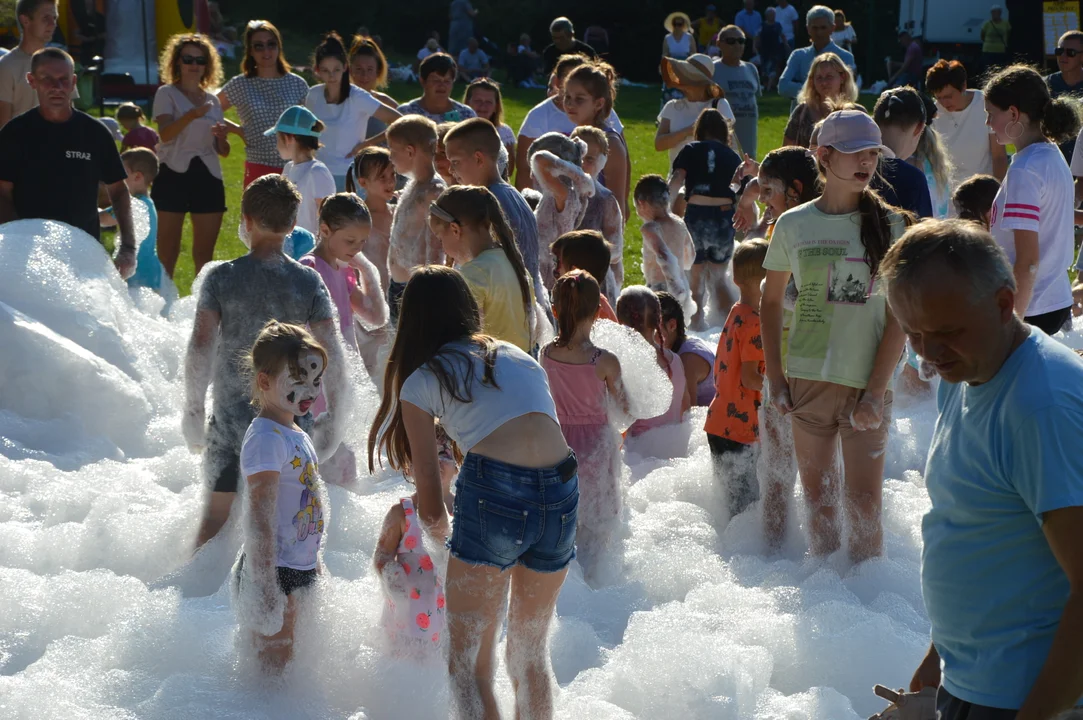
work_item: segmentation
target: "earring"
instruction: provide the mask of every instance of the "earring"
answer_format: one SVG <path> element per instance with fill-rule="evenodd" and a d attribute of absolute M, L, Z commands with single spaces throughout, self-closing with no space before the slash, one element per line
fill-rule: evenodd
<path fill-rule="evenodd" d="M 1009 139 L 1013 141 L 1018 140 L 1022 136 L 1023 132 L 1023 128 L 1022 123 L 1017 120 L 1008 123 L 1005 127 L 1005 133 Z M 1013 124 L 1019 126 L 1019 132 L 1014 135 L 1010 132 L 1010 128 Z"/>

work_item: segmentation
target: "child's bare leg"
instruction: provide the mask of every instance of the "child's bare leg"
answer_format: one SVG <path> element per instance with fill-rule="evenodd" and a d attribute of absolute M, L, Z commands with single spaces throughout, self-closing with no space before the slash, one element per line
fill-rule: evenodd
<path fill-rule="evenodd" d="M 451 677 L 453 717 L 463 720 L 499 720 L 500 716 L 493 687 L 496 635 L 501 626 L 501 614 L 511 574 L 489 566 L 471 565 L 454 557 L 450 557 L 445 585 L 447 606 L 447 622 L 449 642 L 449 669 Z"/>
<path fill-rule="evenodd" d="M 842 433 L 842 449 L 845 471 L 845 508 L 849 527 L 848 546 L 850 557 L 855 563 L 881 555 L 883 550 L 882 495 L 886 448 L 890 423 L 890 405 L 887 405 L 880 428 L 860 432 L 844 429 Z"/>
<path fill-rule="evenodd" d="M 285 610 L 283 616 L 283 625 L 281 631 L 272 636 L 265 636 L 254 632 L 253 637 L 261 668 L 265 673 L 270 675 L 281 674 L 292 657 L 294 631 L 296 622 L 298 605 L 297 593 L 288 596 Z"/>
<path fill-rule="evenodd" d="M 783 416 L 770 402 L 762 405 L 761 467 L 765 478 L 765 493 L 762 511 L 767 545 L 774 550 L 781 548 L 788 519 L 789 502 L 792 495 L 797 473 L 794 456 L 792 431 L 789 419 Z M 768 398 L 769 394 L 765 386 L 764 396 Z"/>
<path fill-rule="evenodd" d="M 522 566 L 516 566 L 512 571 L 512 588 L 509 609 L 506 653 L 507 665 L 515 691 L 517 720 L 548 720 L 553 717 L 552 681 L 547 640 L 549 628 L 559 593 L 567 573 L 567 568 L 554 573 L 543 573 L 532 571 Z"/>
<path fill-rule="evenodd" d="M 208 541 L 215 537 L 229 519 L 232 506 L 236 498 L 236 492 L 209 492 L 197 536 L 196 551 Z"/>
<path fill-rule="evenodd" d="M 697 263 L 692 266 L 691 273 L 691 289 L 692 297 L 697 306 L 696 312 L 690 319 L 689 326 L 695 330 L 701 330 L 705 329 L 705 315 L 704 300 L 706 293 L 706 285 L 707 279 L 706 274 L 709 267 L 708 263 Z"/>
<path fill-rule="evenodd" d="M 809 512 L 810 550 L 815 555 L 821 556 L 833 553 L 841 546 L 841 536 L 837 510 L 839 478 L 836 469 L 837 440 L 834 435 L 828 436 L 809 433 L 795 421 L 793 428 L 794 443 L 800 475 Z"/>

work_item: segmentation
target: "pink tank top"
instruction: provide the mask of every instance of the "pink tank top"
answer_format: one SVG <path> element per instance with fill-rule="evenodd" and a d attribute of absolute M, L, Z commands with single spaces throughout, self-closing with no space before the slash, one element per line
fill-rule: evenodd
<path fill-rule="evenodd" d="M 683 365 L 679 358 L 669 350 L 665 349 L 664 354 L 669 367 L 672 384 L 672 391 L 671 404 L 668 410 L 661 415 L 650 419 L 638 420 L 629 427 L 628 435 L 632 437 L 638 436 L 651 429 L 672 424 L 680 424 L 682 417 L 682 406 L 686 388 L 686 380 Z"/>
<path fill-rule="evenodd" d="M 602 351 L 597 349 L 588 364 L 573 364 L 561 362 L 551 358 L 548 353 L 550 345 L 546 347 L 541 363 L 547 374 L 551 392 L 556 408 L 560 425 L 599 425 L 608 423 L 608 413 L 606 404 L 607 390 L 605 383 L 596 376 L 596 362 Z"/>
<path fill-rule="evenodd" d="M 430 555 L 425 551 L 421 527 L 412 500 L 403 497 L 400 501 L 406 518 L 406 528 L 397 550 L 396 559 L 402 566 L 408 578 L 408 599 L 397 602 L 387 599 L 392 625 L 389 629 L 399 636 L 423 641 L 434 646 L 438 644 L 445 627 L 445 598 L 441 579 Z"/>
<path fill-rule="evenodd" d="M 335 269 L 315 254 L 309 253 L 302 257 L 298 262 L 316 270 L 321 276 L 339 315 L 340 327 L 344 342 L 349 346 L 356 348 L 356 341 L 354 328 L 353 315 L 350 297 L 357 284 L 357 271 L 348 265 Z"/>

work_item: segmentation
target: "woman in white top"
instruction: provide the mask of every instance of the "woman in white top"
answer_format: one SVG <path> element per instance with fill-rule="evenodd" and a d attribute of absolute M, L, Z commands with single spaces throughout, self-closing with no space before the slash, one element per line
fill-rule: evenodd
<path fill-rule="evenodd" d="M 368 446 L 370 472 L 383 452 L 392 468 L 403 471 L 417 485 L 418 515 L 425 528 L 440 539 L 449 532 L 441 485 L 435 419 L 466 455 L 456 485 L 446 589 L 453 717 L 500 717 L 494 691 L 495 650 L 510 583 L 511 592 L 507 607 L 507 649 L 517 707 L 531 709 L 531 718 L 552 718 L 553 702 L 547 638 L 556 600 L 573 556 L 579 491 L 576 462 L 564 439 L 544 371 L 539 364 L 516 347 L 481 334 L 479 307 L 460 272 L 443 266 L 425 266 L 414 272 L 404 291 L 398 328 L 387 365 L 382 401 L 370 431 Z"/>
<path fill-rule="evenodd" d="M 365 147 L 383 142 L 383 133 L 366 139 L 369 118 L 374 116 L 388 125 L 402 115 L 397 110 L 387 107 L 367 91 L 351 84 L 347 70 L 348 64 L 347 52 L 341 37 L 336 32 L 329 32 L 315 50 L 313 61 L 317 76 L 324 82 L 309 89 L 305 104 L 323 123 L 325 128 L 320 138 L 322 146 L 317 153 L 317 158 L 326 165 L 333 175 L 338 193 L 345 191 L 345 178 L 352 158 Z"/>
<path fill-rule="evenodd" d="M 218 100 L 208 89 L 220 85 L 222 77 L 219 57 L 211 41 L 203 35 L 174 35 L 163 51 L 159 67 L 163 84 L 156 92 L 152 112 L 160 134 L 158 149 L 160 168 L 151 193 L 158 215 L 157 253 L 168 275 L 172 278 L 178 258 L 185 214 L 191 214 L 193 232 L 192 247 L 195 275 L 212 259 L 226 204 L 220 157 L 228 156 L 230 149 L 223 112 Z"/>
<path fill-rule="evenodd" d="M 954 167 L 952 191 L 972 176 L 980 174 L 993 175 L 1002 182 L 1009 166 L 1006 150 L 986 124 L 986 108 L 984 94 L 979 90 L 968 90 L 967 85 L 967 71 L 960 62 L 941 59 L 929 69 L 926 76 L 926 91 L 936 99 L 937 112 L 932 124 L 949 154 Z"/>
<path fill-rule="evenodd" d="M 673 12 L 668 15 L 663 24 L 668 33 L 663 40 L 662 59 L 669 58 L 683 60 L 696 53 L 698 49 L 696 42 L 691 32 L 691 21 L 688 15 L 682 12 Z M 663 100 L 667 101 L 682 96 L 678 89 L 667 84 L 663 74 Z"/>
<path fill-rule="evenodd" d="M 1014 144 L 1016 152 L 995 200 L 990 220 L 990 232 L 1012 261 L 1016 283 L 1015 310 L 1025 321 L 1049 334 L 1059 331 L 1070 319 L 1073 300 L 1067 270 L 1072 264 L 1074 248 L 1074 178 L 1056 143 L 1075 136 L 1080 126 L 1078 101 L 1064 97 L 1053 100 L 1043 77 L 1027 65 L 1012 65 L 996 73 L 984 86 L 988 123 L 1000 145 Z"/>
<path fill-rule="evenodd" d="M 853 47 L 856 43 L 856 32 L 851 23 L 847 22 L 844 11 L 837 9 L 834 12 L 834 20 L 835 24 L 831 37 L 832 42 L 841 48 L 853 53 Z"/>
<path fill-rule="evenodd" d="M 713 62 L 707 55 L 695 54 L 686 61 L 663 58 L 662 67 L 664 82 L 671 87 L 680 90 L 683 96 L 667 102 L 658 117 L 658 125 L 655 137 L 655 148 L 659 151 L 668 151 L 670 166 L 682 148 L 692 142 L 695 122 L 704 108 L 715 107 L 730 124 L 735 123 L 735 116 L 720 86 L 713 82 Z"/>

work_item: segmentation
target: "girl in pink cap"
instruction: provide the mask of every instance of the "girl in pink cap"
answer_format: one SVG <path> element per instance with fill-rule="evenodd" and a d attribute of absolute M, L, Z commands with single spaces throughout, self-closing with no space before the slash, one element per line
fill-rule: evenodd
<path fill-rule="evenodd" d="M 882 552 L 882 481 L 892 402 L 891 379 L 904 347 L 904 335 L 875 286 L 878 263 L 909 223 L 909 215 L 886 204 L 869 186 L 880 158 L 892 154 L 882 143 L 879 127 L 866 113 L 856 110 L 843 110 L 829 114 L 821 127 L 816 154 L 825 178 L 822 196 L 785 212 L 777 220 L 764 266 L 768 270 L 761 306 L 762 337 L 771 402 L 792 420 L 795 451 L 809 509 L 810 545 L 814 555 L 829 555 L 841 546 L 838 483 L 834 481 L 837 448 L 841 439 L 844 473 L 842 501 L 849 527 L 848 550 L 854 562 L 878 555 Z M 787 353 L 782 357 L 783 298 L 792 275 L 799 293 L 789 330 Z"/>

